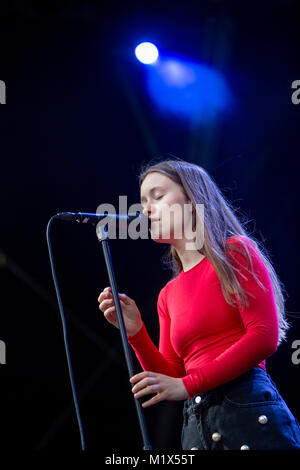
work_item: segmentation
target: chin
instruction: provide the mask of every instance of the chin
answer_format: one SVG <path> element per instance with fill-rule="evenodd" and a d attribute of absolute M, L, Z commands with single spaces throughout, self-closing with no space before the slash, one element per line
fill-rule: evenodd
<path fill-rule="evenodd" d="M 153 241 L 157 243 L 164 244 L 170 244 L 172 243 L 168 240 L 160 238 L 152 238 Z"/>
<path fill-rule="evenodd" d="M 152 240 L 158 243 L 165 244 L 171 244 L 171 240 L 166 238 L 163 238 L 161 235 L 153 233 L 150 230 L 150 235 Z"/>

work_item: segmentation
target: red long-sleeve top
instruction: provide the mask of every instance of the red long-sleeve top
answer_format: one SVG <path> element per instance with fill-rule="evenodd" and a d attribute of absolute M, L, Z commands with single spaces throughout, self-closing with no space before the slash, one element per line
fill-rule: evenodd
<path fill-rule="evenodd" d="M 279 331 L 277 310 L 270 275 L 257 250 L 251 241 L 244 236 L 252 261 L 255 274 L 267 289 L 263 290 L 252 275 L 246 270 L 247 262 L 242 253 L 230 250 L 230 262 L 241 271 L 235 273 L 242 287 L 248 292 L 249 307 L 244 309 L 231 306 L 225 300 L 219 279 L 212 263 L 205 257 L 196 265 L 187 271 L 181 271 L 177 277 L 169 281 L 161 290 L 158 296 L 157 307 L 160 329 L 159 350 L 154 344 L 149 336 L 144 323 L 140 331 L 133 336 L 128 336 L 128 340 L 134 350 L 143 370 L 152 371 L 181 379 L 190 397 L 212 389 L 241 375 L 255 366 L 259 366 L 266 370 L 265 359 L 274 353 L 277 348 Z M 232 244 L 245 251 L 238 235 L 227 239 L 227 244 Z"/>

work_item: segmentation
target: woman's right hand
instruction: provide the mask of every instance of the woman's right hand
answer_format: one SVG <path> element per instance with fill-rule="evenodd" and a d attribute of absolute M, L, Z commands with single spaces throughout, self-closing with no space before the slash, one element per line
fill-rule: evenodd
<path fill-rule="evenodd" d="M 126 331 L 129 336 L 133 336 L 141 329 L 143 324 L 142 320 L 141 315 L 133 299 L 129 298 L 126 294 L 122 294 L 118 293 L 119 298 L 124 320 Z M 115 306 L 111 290 L 111 287 L 106 287 L 100 294 L 98 298 L 99 305 L 99 309 L 103 312 L 105 317 L 107 321 L 119 329 L 119 325 Z"/>

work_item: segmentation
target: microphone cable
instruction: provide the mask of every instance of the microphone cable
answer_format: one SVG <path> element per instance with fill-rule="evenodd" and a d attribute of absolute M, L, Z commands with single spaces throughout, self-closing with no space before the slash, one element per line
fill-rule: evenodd
<path fill-rule="evenodd" d="M 47 225 L 46 235 L 50 260 L 51 269 L 57 297 L 61 319 L 62 323 L 63 331 L 64 344 L 66 353 L 69 375 L 72 390 L 73 400 L 75 408 L 79 431 L 80 435 L 81 443 L 81 449 L 86 451 L 85 445 L 85 441 L 83 429 L 78 402 L 74 380 L 68 341 L 66 323 L 64 311 L 61 298 L 57 279 L 55 270 L 54 261 L 51 243 L 50 238 L 50 230 L 53 220 L 57 217 L 54 214 L 50 219 Z"/>

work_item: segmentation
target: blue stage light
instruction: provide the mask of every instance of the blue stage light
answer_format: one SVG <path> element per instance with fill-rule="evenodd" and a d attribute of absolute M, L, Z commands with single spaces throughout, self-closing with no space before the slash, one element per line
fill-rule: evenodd
<path fill-rule="evenodd" d="M 215 117 L 218 113 L 229 109 L 232 103 L 232 98 L 230 90 L 223 75 L 212 67 L 205 64 L 193 63 L 187 61 L 171 58 L 162 58 L 156 67 L 148 69 L 148 91 L 156 105 L 161 111 L 173 114 L 180 118 L 201 122 L 206 122 Z"/>
<path fill-rule="evenodd" d="M 140 44 L 135 48 L 135 54 L 138 60 L 143 63 L 146 64 L 150 64 L 154 63 L 158 59 L 158 55 L 159 55 L 157 47 L 152 43 L 148 42 L 144 42 Z"/>

